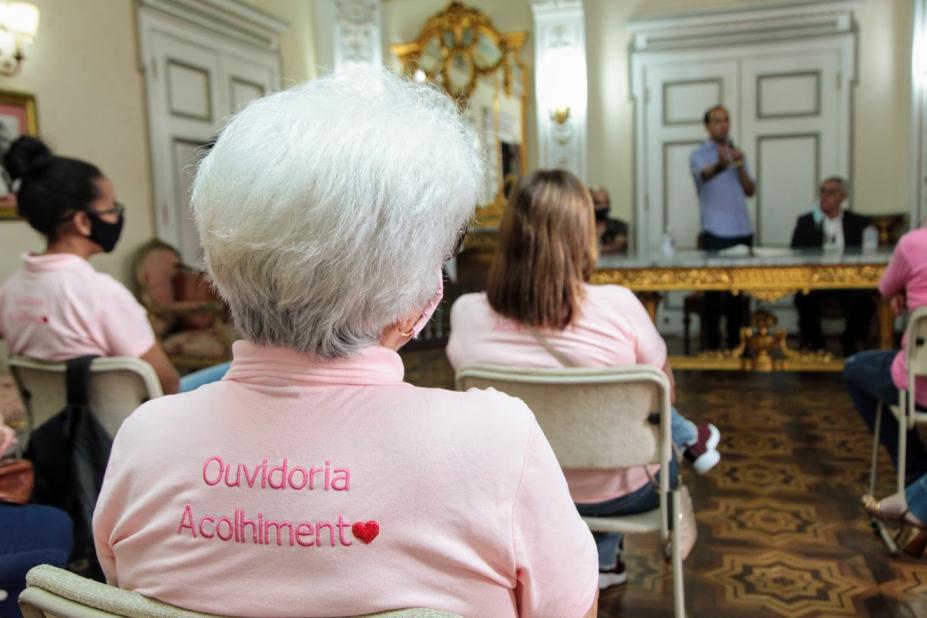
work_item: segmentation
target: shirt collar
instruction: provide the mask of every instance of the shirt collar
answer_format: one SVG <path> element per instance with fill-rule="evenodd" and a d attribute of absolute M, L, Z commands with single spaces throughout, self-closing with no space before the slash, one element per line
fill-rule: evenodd
<path fill-rule="evenodd" d="M 397 352 L 381 346 L 372 346 L 362 349 L 356 356 L 346 359 L 321 359 L 283 347 L 261 346 L 242 340 L 233 343 L 233 362 L 224 379 L 234 381 L 272 386 L 319 385 L 403 385 L 404 366 Z"/>
<path fill-rule="evenodd" d="M 61 253 L 41 254 L 27 253 L 22 255 L 26 271 L 31 272 L 41 272 L 61 270 L 75 270 L 87 272 L 96 272 L 91 264 L 85 259 L 77 255 L 69 253 Z"/>

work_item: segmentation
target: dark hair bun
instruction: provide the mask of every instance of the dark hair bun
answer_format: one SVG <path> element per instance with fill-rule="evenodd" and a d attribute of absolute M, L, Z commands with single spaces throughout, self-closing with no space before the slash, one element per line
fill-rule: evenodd
<path fill-rule="evenodd" d="M 3 166 L 13 180 L 22 178 L 31 172 L 44 167 L 52 162 L 53 156 L 49 148 L 39 139 L 28 136 L 22 136 L 13 141 L 3 158 Z"/>

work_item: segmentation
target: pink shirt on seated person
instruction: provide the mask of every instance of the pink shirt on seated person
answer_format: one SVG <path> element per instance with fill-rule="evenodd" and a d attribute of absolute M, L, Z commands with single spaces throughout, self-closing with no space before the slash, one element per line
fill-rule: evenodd
<path fill-rule="evenodd" d="M 87 355 L 141 357 L 157 342 L 145 310 L 125 287 L 109 275 L 97 272 L 87 260 L 72 254 L 56 254 L 36 255 L 23 255 L 24 267 L 0 287 L 0 332 L 13 353 L 41 360 L 60 361 Z"/>
<path fill-rule="evenodd" d="M 206 612 L 247 616 L 321 616 L 350 615 L 407 607 L 426 607 L 472 616 L 581 616 L 592 606 L 597 580 L 595 545 L 587 528 L 577 514 L 552 451 L 529 410 L 519 401 L 492 390 L 463 393 L 415 387 L 404 382 L 401 357 L 384 347 L 367 348 L 355 359 L 321 362 L 287 349 L 260 347 L 241 341 L 234 343 L 234 361 L 225 379 L 185 394 L 151 400 L 131 415 L 119 430 L 93 520 L 97 551 L 109 583 L 180 606 Z"/>
<path fill-rule="evenodd" d="M 888 297 L 903 291 L 905 293 L 907 310 L 912 311 L 922 306 L 927 306 L 927 228 L 922 227 L 911 231 L 902 236 L 895 248 L 890 262 L 880 282 L 879 289 L 882 295 Z M 891 370 L 894 384 L 900 389 L 907 388 L 907 372 L 905 362 L 905 354 L 908 344 L 906 336 L 902 341 L 902 350 L 894 358 Z M 927 377 L 917 377 L 915 393 L 917 403 L 927 407 Z"/>
<path fill-rule="evenodd" d="M 579 319 L 564 330 L 542 332 L 551 345 L 578 366 L 603 367 L 644 364 L 662 368 L 666 362 L 666 346 L 637 297 L 629 289 L 611 285 L 597 286 L 586 284 L 584 288 L 586 296 Z M 454 304 L 451 311 L 451 333 L 446 355 L 454 369 L 473 364 L 490 364 L 529 367 L 558 367 L 562 366 L 535 338 L 530 331 L 515 321 L 500 316 L 490 307 L 485 293 L 462 295 Z M 631 493 L 648 482 L 648 473 L 643 467 L 615 471 L 587 470 L 564 470 L 574 502 L 584 504 L 598 503 Z M 658 470 L 658 466 L 652 466 L 649 474 Z"/>

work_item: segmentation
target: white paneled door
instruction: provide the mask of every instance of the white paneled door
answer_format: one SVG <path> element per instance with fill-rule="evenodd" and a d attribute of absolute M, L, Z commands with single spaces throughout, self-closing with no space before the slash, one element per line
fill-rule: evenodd
<path fill-rule="evenodd" d="M 741 124 L 741 139 L 752 155 L 752 165 L 757 181 L 754 226 L 757 244 L 768 246 L 788 246 L 796 218 L 811 209 L 818 185 L 823 178 L 842 173 L 841 151 L 849 146 L 841 143 L 838 91 L 841 86 L 838 53 L 832 50 L 814 53 L 782 54 L 746 59 L 741 62 L 741 74 L 744 85 Z"/>
<path fill-rule="evenodd" d="M 228 35 L 142 7 L 140 14 L 140 38 L 146 72 L 155 208 L 155 227 L 158 238 L 177 248 L 186 264 L 201 265 L 202 253 L 189 205 L 189 195 L 197 160 L 202 155 L 202 147 L 216 136 L 226 118 L 252 100 L 276 89 L 279 79 L 279 60 L 277 54 Z"/>

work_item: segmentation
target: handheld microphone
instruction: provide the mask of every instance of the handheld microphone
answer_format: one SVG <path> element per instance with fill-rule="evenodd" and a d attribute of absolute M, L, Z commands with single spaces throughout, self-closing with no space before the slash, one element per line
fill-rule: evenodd
<path fill-rule="evenodd" d="M 732 139 L 729 136 L 727 139 L 726 146 L 732 150 L 737 149 Z M 738 167 L 743 167 L 743 159 L 735 159 L 734 164 Z"/>

